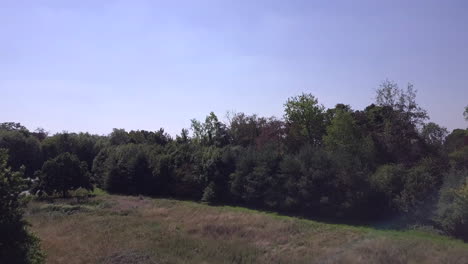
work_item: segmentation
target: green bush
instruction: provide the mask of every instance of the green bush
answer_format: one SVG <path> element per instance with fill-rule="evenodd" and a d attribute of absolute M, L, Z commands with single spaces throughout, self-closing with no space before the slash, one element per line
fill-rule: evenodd
<path fill-rule="evenodd" d="M 214 189 L 215 189 L 215 186 L 213 182 L 211 182 L 204 190 L 203 195 L 201 201 L 207 203 L 211 203 L 215 202 L 216 198 L 215 200 L 216 197 Z"/>
<path fill-rule="evenodd" d="M 444 231 L 451 235 L 456 236 L 465 240 L 468 240 L 468 171 L 464 170 L 452 170 L 447 175 L 445 179 L 444 184 L 441 189 L 440 196 L 437 208 L 435 220 Z"/>
<path fill-rule="evenodd" d="M 7 159 L 7 155 L 5 150 L 0 149 L 0 238 L 0 263 L 43 263 L 44 257 L 40 250 L 39 240 L 27 230 L 28 223 L 23 218 L 23 209 L 25 205 L 25 201 L 21 199 L 20 193 L 24 190 L 24 181 L 22 178 L 24 169 L 18 172 L 14 172 L 6 166 Z"/>

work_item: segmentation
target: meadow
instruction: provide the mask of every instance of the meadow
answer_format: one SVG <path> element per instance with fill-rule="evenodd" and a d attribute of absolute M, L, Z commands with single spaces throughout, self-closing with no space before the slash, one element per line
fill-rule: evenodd
<path fill-rule="evenodd" d="M 468 263 L 468 244 L 451 238 L 421 231 L 402 231 L 382 230 L 366 227 L 324 223 L 237 207 L 223 206 L 211 206 L 199 203 L 166 199 L 156 199 L 140 196 L 124 196 L 103 194 L 80 202 L 75 199 L 58 199 L 50 201 L 33 201 L 29 204 L 25 218 L 32 224 L 31 228 L 39 237 L 48 263 L 185 263 L 452 263 Z"/>

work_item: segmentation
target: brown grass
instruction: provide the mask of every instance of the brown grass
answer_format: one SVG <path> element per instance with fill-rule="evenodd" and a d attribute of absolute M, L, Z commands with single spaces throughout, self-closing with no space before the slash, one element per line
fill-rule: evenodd
<path fill-rule="evenodd" d="M 33 229 L 42 240 L 42 245 L 47 255 L 47 263 L 241 263 L 468 263 L 468 246 L 458 241 L 432 235 L 397 232 L 386 232 L 340 225 L 332 225 L 256 212 L 244 209 L 225 207 L 212 207 L 189 202 L 121 196 L 101 196 L 89 201 L 90 204 L 71 208 L 66 202 L 53 205 L 35 202 L 31 204 L 28 217 Z"/>

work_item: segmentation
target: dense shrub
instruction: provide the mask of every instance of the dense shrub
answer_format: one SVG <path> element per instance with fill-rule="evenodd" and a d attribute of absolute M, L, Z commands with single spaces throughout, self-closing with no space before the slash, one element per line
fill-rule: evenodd
<path fill-rule="evenodd" d="M 456 236 L 468 241 L 468 170 L 452 170 L 446 174 L 442 188 L 441 188 L 439 201 L 437 206 L 437 210 L 435 219 L 441 228 L 449 234 Z"/>
<path fill-rule="evenodd" d="M 44 259 L 40 250 L 39 241 L 36 237 L 27 230 L 27 223 L 22 217 L 23 213 L 22 208 L 26 205 L 21 197 L 20 193 L 25 190 L 24 179 L 21 178 L 24 170 L 16 172 L 7 167 L 7 153 L 4 149 L 0 149 L 0 235 L 0 263 L 43 263 Z"/>

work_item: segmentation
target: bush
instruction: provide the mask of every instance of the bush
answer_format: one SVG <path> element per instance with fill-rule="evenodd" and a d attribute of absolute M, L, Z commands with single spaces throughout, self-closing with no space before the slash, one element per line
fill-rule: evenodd
<path fill-rule="evenodd" d="M 214 189 L 215 189 L 215 186 L 213 182 L 211 182 L 204 190 L 203 195 L 201 201 L 207 203 L 211 203 L 215 202 L 216 198 L 215 200 L 216 197 Z"/>
<path fill-rule="evenodd" d="M 7 159 L 7 155 L 5 150 L 0 149 L 0 235 L 0 263 L 44 263 L 44 257 L 40 250 L 39 241 L 36 237 L 27 230 L 28 223 L 22 218 L 25 202 L 21 199 L 20 194 L 24 189 L 23 171 L 13 172 L 6 165 Z"/>
<path fill-rule="evenodd" d="M 81 203 L 87 201 L 89 196 L 91 192 L 88 190 L 83 188 L 79 188 L 70 192 L 70 195 L 76 199 L 77 203 Z"/>
<path fill-rule="evenodd" d="M 437 208 L 435 222 L 447 233 L 458 237 L 468 241 L 468 171 L 456 170 L 452 170 L 447 174 L 440 192 L 440 196 Z"/>
<path fill-rule="evenodd" d="M 413 167 L 407 170 L 407 173 L 404 178 L 403 185 L 403 189 L 400 193 L 394 200 L 395 203 L 400 212 L 404 213 L 414 221 L 429 220 L 433 211 L 438 197 L 438 191 L 441 185 L 441 179 L 438 165 L 436 161 L 431 159 L 424 159 Z"/>
<path fill-rule="evenodd" d="M 371 188 L 375 193 L 377 201 L 373 202 L 379 203 L 387 208 L 391 208 L 395 209 L 395 205 L 394 200 L 403 188 L 406 172 L 405 168 L 400 165 L 391 164 L 387 164 L 379 167 L 374 174 L 371 175 L 369 179 Z"/>

